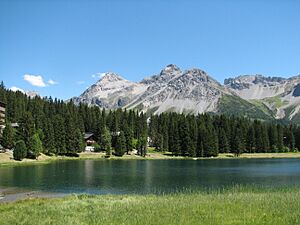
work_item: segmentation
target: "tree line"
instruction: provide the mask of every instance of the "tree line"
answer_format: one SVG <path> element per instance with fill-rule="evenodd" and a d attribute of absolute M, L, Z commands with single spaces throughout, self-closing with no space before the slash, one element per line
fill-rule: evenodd
<path fill-rule="evenodd" d="M 95 136 L 97 143 L 96 149 L 100 151 L 106 151 L 107 155 L 113 153 L 120 156 L 127 152 L 137 149 L 139 154 L 143 156 L 146 154 L 147 138 L 147 126 L 146 115 L 132 110 L 111 110 L 107 111 L 95 106 L 91 107 L 85 104 L 81 104 L 77 106 L 71 101 L 67 102 L 49 97 L 42 98 L 38 96 L 31 98 L 19 91 L 16 92 L 6 89 L 2 81 L 0 88 L 0 100 L 6 104 L 6 125 L 1 140 L 2 145 L 6 148 L 15 148 L 16 159 L 21 159 L 25 157 L 36 158 L 40 153 L 60 155 L 73 155 L 84 150 L 85 145 L 84 140 L 84 132 L 93 132 Z M 18 123 L 18 127 L 14 128 L 10 125 L 13 123 Z"/>
<path fill-rule="evenodd" d="M 8 149 L 14 148 L 15 159 L 21 159 L 25 157 L 35 158 L 41 153 L 52 155 L 73 155 L 84 150 L 84 132 L 94 132 L 96 142 L 95 146 L 97 151 L 105 151 L 108 156 L 112 154 L 121 156 L 137 148 L 139 155 L 145 156 L 147 152 L 147 146 L 151 146 L 160 152 L 170 152 L 174 155 L 205 157 L 216 156 L 220 153 L 233 153 L 237 155 L 245 152 L 249 153 L 260 152 L 288 152 L 300 149 L 300 131 L 299 126 L 270 123 L 238 117 L 219 115 L 200 114 L 195 116 L 173 113 L 163 113 L 159 115 L 153 115 L 147 120 L 146 114 L 132 110 L 106 110 L 84 104 L 75 105 L 72 101 L 67 102 L 49 97 L 42 98 L 38 96 L 31 98 L 18 91 L 14 92 L 5 88 L 3 81 L 0 85 L 0 101 L 6 103 L 6 125 L 1 140 L 1 144 Z M 18 123 L 18 127 L 13 128 L 10 123 Z"/>
<path fill-rule="evenodd" d="M 297 151 L 300 147 L 300 131 L 299 126 L 293 125 L 285 125 L 273 123 L 268 123 L 257 120 L 252 120 L 248 118 L 220 115 L 216 115 L 212 116 L 207 114 L 191 115 L 186 115 L 174 113 L 164 113 L 159 115 L 151 115 L 149 127 L 150 144 L 158 151 L 166 151 L 171 152 L 175 155 L 206 157 L 216 156 L 220 153 L 233 153 L 237 155 L 244 153 L 279 152 L 286 152 Z"/>

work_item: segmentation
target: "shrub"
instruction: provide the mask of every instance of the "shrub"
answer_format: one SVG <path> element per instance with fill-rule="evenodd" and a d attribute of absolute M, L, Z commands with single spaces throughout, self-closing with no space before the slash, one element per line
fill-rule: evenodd
<path fill-rule="evenodd" d="M 16 144 L 13 154 L 14 159 L 17 160 L 21 160 L 26 157 L 27 153 L 27 151 L 25 143 L 22 139 L 20 142 L 19 140 Z"/>

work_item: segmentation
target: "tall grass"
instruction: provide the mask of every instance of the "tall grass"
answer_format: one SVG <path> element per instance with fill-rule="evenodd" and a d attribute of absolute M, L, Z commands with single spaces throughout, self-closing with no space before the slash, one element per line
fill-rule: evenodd
<path fill-rule="evenodd" d="M 168 224 L 172 225 L 181 224 L 243 224 L 260 225 L 264 224 L 277 225 L 300 224 L 300 188 L 273 188 L 269 190 L 252 187 L 246 187 L 238 186 L 233 188 L 209 191 L 189 192 L 160 195 L 107 195 L 101 196 L 79 195 L 74 195 L 59 199 L 38 199 L 26 200 L 13 203 L 0 204 L 0 224 L 49 224 L 66 225 L 70 224 L 74 225 L 81 224 L 142 224 Z"/>

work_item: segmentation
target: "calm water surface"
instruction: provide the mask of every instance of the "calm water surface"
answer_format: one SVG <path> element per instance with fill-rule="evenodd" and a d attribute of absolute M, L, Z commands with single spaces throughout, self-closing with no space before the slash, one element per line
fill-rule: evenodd
<path fill-rule="evenodd" d="M 184 189 L 215 188 L 225 187 L 235 185 L 256 185 L 265 187 L 276 186 L 291 186 L 300 185 L 300 159 L 255 159 L 225 160 L 220 160 L 115 160 L 88 160 L 58 161 L 48 164 L 44 164 L 28 166 L 4 167 L 0 169 L 0 187 L 14 187 L 34 190 L 64 193 L 116 194 L 137 193 L 141 194 L 146 193 L 168 193 Z"/>

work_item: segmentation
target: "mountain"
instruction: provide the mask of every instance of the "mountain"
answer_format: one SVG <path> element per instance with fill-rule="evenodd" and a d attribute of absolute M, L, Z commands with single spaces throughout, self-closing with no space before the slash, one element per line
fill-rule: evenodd
<path fill-rule="evenodd" d="M 28 97 L 33 98 L 40 95 L 39 94 L 39 93 L 35 91 L 28 90 L 24 90 L 20 88 L 14 86 L 10 88 L 10 90 L 15 92 L 20 91 L 22 93 L 27 95 Z"/>
<path fill-rule="evenodd" d="M 146 90 L 147 86 L 142 84 L 129 81 L 123 78 L 119 75 L 113 72 L 109 72 L 104 74 L 100 80 L 90 87 L 83 93 L 78 97 L 73 98 L 73 101 L 78 104 L 80 102 L 89 104 L 90 105 L 96 105 L 101 107 L 113 109 L 126 106 L 128 104 L 136 97 L 138 96 Z"/>
<path fill-rule="evenodd" d="M 222 85 L 202 70 L 195 68 L 183 71 L 174 64 L 170 64 L 163 69 L 159 73 L 144 79 L 139 82 L 131 82 L 112 72 L 105 73 L 95 84 L 90 87 L 79 96 L 72 99 L 76 104 L 85 103 L 109 109 L 123 108 L 138 109 L 149 114 L 153 113 L 158 114 L 164 112 L 169 112 L 188 113 L 195 114 L 207 112 L 217 114 L 230 114 L 239 115 L 267 120 L 272 117 L 263 109 L 247 99 L 242 98 L 236 90 L 228 85 Z"/>
<path fill-rule="evenodd" d="M 208 75 L 203 71 L 198 69 L 192 69 L 182 72 L 176 65 L 170 65 L 161 71 L 159 75 L 155 75 L 147 79 L 141 80 L 140 85 L 146 85 L 147 87 L 146 91 L 128 105 L 129 108 L 137 108 L 146 111 L 150 111 L 154 113 L 160 113 L 168 111 L 191 113 L 216 112 L 217 110 L 217 103 L 222 96 L 230 94 L 224 87 Z"/>
<path fill-rule="evenodd" d="M 255 105 L 265 111 L 268 115 L 277 119 L 290 120 L 288 121 L 300 122 L 300 75 L 289 78 L 288 79 L 279 77 L 265 77 L 261 75 L 245 75 L 227 79 L 224 82 L 225 87 L 226 87 L 234 92 L 240 97 Z"/>

